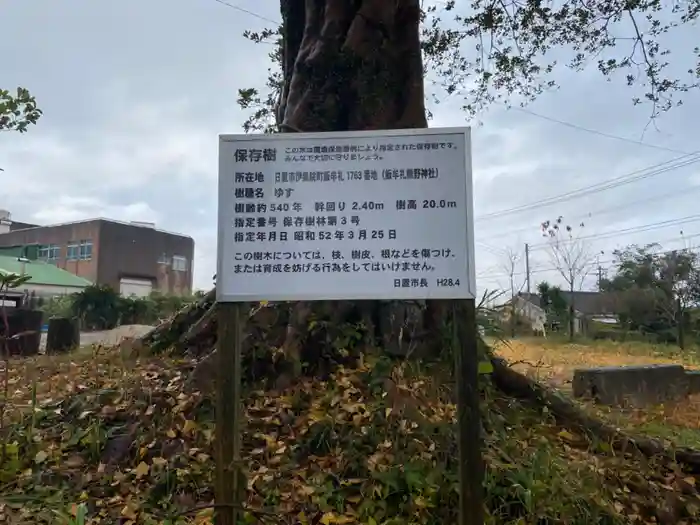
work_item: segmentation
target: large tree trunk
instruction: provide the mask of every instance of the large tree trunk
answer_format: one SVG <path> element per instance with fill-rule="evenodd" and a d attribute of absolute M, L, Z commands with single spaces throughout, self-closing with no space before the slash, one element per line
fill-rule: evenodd
<path fill-rule="evenodd" d="M 278 123 L 282 132 L 302 132 L 418 128 L 427 127 L 424 99 L 423 73 L 419 26 L 421 13 L 418 0 L 365 0 L 361 2 L 342 0 L 281 0 L 283 24 L 283 86 L 277 110 Z M 391 352 L 404 354 L 410 352 L 436 338 L 444 307 L 439 302 L 428 305 L 368 302 L 359 305 L 360 317 L 368 327 L 368 344 L 373 344 L 377 336 Z M 298 359 L 307 334 L 308 319 L 320 305 L 296 302 L 292 307 L 284 349 L 289 358 Z M 345 313 L 359 310 L 346 304 L 335 306 Z M 403 341 L 399 334 L 412 334 L 411 341 Z"/>
<path fill-rule="evenodd" d="M 361 2 L 342 0 L 309 0 L 305 2 L 281 0 L 283 23 L 283 73 L 284 83 L 278 110 L 278 120 L 285 130 L 326 131 L 414 128 L 427 127 L 424 100 L 422 57 L 419 37 L 420 9 L 418 0 L 365 0 Z"/>

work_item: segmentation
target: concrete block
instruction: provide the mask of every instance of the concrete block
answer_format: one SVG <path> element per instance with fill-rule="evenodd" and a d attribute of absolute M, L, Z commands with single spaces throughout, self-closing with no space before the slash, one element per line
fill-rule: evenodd
<path fill-rule="evenodd" d="M 700 371 L 686 371 L 686 377 L 688 388 L 688 393 L 691 395 L 696 394 L 700 394 Z"/>
<path fill-rule="evenodd" d="M 580 369 L 575 370 L 572 384 L 574 397 L 593 399 L 598 404 L 622 407 L 640 407 L 683 399 L 689 394 L 689 378 L 682 365 L 643 365 L 641 366 L 606 367 Z"/>

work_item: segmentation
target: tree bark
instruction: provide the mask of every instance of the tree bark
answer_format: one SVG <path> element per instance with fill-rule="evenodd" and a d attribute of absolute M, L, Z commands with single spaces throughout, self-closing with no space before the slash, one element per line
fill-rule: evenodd
<path fill-rule="evenodd" d="M 418 0 L 365 0 L 361 2 L 342 0 L 309 0 L 305 2 L 281 0 L 283 24 L 283 87 L 278 108 L 277 118 L 284 131 L 329 131 L 416 128 L 427 127 L 424 99 L 422 60 L 419 36 L 420 8 Z"/>
<path fill-rule="evenodd" d="M 424 99 L 423 69 L 419 27 L 421 14 L 419 0 L 365 0 L 361 2 L 342 0 L 281 0 L 283 49 L 282 54 L 283 84 L 276 114 L 281 132 L 305 132 L 418 128 L 428 127 Z M 352 306 L 339 304 L 334 307 L 346 312 L 360 310 L 360 316 L 368 329 L 368 344 L 374 344 L 376 337 L 396 353 L 408 353 L 416 345 L 397 341 L 398 333 L 412 333 L 414 340 L 430 339 L 429 334 L 435 334 L 444 315 L 444 304 L 437 302 L 419 306 L 372 301 Z M 306 337 L 309 317 L 321 307 L 314 303 L 294 303 L 292 309 L 284 349 L 286 355 L 293 360 L 298 359 Z M 410 329 L 406 330 L 409 319 L 413 321 Z M 389 323 L 380 321 L 391 318 Z"/>

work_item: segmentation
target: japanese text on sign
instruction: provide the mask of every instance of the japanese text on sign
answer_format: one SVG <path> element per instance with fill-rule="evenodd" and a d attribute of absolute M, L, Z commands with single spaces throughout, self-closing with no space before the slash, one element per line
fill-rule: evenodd
<path fill-rule="evenodd" d="M 469 129 L 462 129 L 396 130 L 379 132 L 269 135 L 261 136 L 222 136 L 220 142 L 219 207 L 219 244 L 217 282 L 218 301 L 349 299 L 402 299 L 475 298 Z"/>

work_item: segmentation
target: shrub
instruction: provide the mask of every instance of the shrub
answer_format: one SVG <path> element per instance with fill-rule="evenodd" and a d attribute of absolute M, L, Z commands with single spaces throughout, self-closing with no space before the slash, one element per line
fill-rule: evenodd
<path fill-rule="evenodd" d="M 66 317 L 76 317 L 80 319 L 83 330 L 107 330 L 123 324 L 154 324 L 174 314 L 192 301 L 196 300 L 196 296 L 179 296 L 167 295 L 156 292 L 147 297 L 122 297 L 109 286 L 91 285 L 80 292 L 70 295 L 51 298 L 44 303 L 41 308 L 45 315 L 45 319 L 55 316 Z"/>

